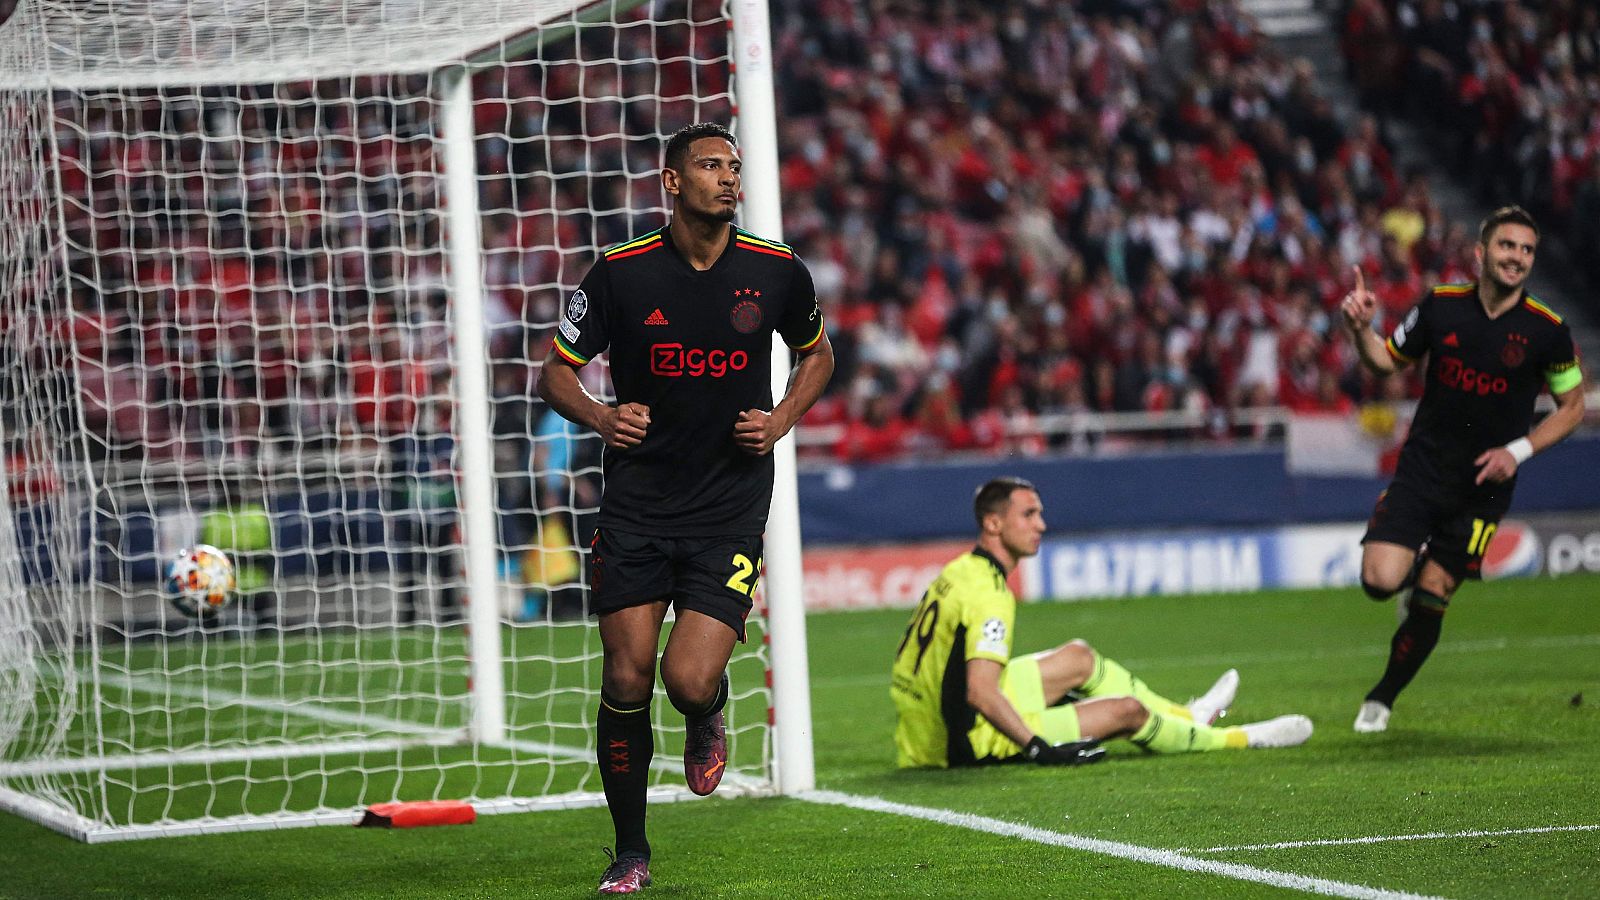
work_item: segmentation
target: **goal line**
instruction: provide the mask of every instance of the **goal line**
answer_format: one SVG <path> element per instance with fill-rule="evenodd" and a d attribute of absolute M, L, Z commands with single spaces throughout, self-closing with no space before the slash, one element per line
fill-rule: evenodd
<path fill-rule="evenodd" d="M 815 803 L 899 816 L 1005 837 L 1010 837 L 1047 845 L 1088 852 L 1158 866 L 1214 875 L 1320 895 L 1369 900 L 1425 900 L 1426 896 L 1251 866 L 1196 858 L 1177 851 L 1062 833 L 973 814 L 899 803 L 875 797 L 866 797 L 830 791 L 810 791 L 797 795 L 799 799 Z"/>

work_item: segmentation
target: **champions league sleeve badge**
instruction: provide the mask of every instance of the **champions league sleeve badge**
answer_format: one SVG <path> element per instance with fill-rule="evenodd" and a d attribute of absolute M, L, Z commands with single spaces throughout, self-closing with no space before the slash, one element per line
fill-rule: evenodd
<path fill-rule="evenodd" d="M 586 294 L 582 289 L 578 289 L 572 296 L 567 304 L 566 313 L 567 319 L 574 323 L 580 322 L 588 310 L 588 299 Z"/>

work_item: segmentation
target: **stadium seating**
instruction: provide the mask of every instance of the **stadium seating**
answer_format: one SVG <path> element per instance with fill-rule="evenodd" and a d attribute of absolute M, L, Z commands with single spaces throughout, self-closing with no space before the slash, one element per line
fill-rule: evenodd
<path fill-rule="evenodd" d="M 1364 105 L 1382 115 L 1406 115 L 1422 126 L 1438 151 L 1490 206 L 1514 201 L 1529 207 L 1551 230 L 1569 239 L 1573 259 L 1586 269 L 1592 284 L 1600 285 L 1600 51 L 1600 6 L 1562 1 L 1517 3 L 1351 0 L 1341 22 L 1344 58 L 1352 77 L 1360 87 Z"/>
<path fill-rule="evenodd" d="M 1373 120 L 1344 125 L 1333 114 L 1308 64 L 1280 56 L 1230 3 L 938 4 L 799 0 L 774 6 L 786 235 L 811 265 L 831 324 L 841 367 L 815 411 L 803 453 L 856 461 L 967 452 L 1034 454 L 1073 444 L 1068 433 L 1037 425 L 1077 412 L 1179 412 L 1214 417 L 1216 425 L 1146 432 L 1158 439 L 1236 435 L 1227 417 L 1264 406 L 1342 411 L 1353 404 L 1415 391 L 1374 383 L 1336 336 L 1334 306 L 1360 263 L 1392 315 L 1426 284 L 1469 272 L 1471 236 L 1436 210 L 1425 177 L 1396 172 Z M 155 253 L 178 216 L 199 219 L 228 197 L 205 196 L 205 179 L 169 179 L 157 185 L 139 161 L 163 153 L 201 159 L 203 138 L 66 130 L 59 151 L 72 159 L 63 176 L 94 181 L 95 205 L 66 211 L 79 266 L 97 266 L 102 295 L 71 298 L 84 321 L 104 335 L 85 393 L 110 456 L 185 456 L 225 443 L 242 455 L 327 428 L 297 428 L 297 419 L 344 417 L 360 436 L 380 442 L 418 419 L 417 398 L 444 390 L 443 298 L 402 298 L 395 265 L 440 266 L 439 254 L 304 253 L 318 240 L 356 252 L 372 224 L 354 211 L 414 209 L 424 180 L 406 176 L 437 166 L 426 131 L 374 154 L 324 141 L 279 139 L 285 128 L 265 121 L 251 134 L 257 174 L 269 162 L 282 188 L 282 229 L 246 229 L 225 214 L 210 223 L 210 239 Z M 518 286 L 535 272 L 574 282 L 587 262 L 539 249 L 556 246 L 573 221 L 522 214 L 517 175 L 485 180 L 483 232 L 493 325 L 498 427 L 511 459 L 528 460 L 526 438 L 543 413 L 530 401 L 529 379 L 546 346 L 558 298 Z M 197 348 L 140 330 L 148 303 L 217 302 L 268 326 L 200 329 L 183 340 L 195 343 L 204 358 L 230 361 L 210 378 L 174 377 L 172 361 Z M 371 80 L 360 104 L 321 106 L 327 130 L 358 129 L 363 115 L 406 120 L 421 104 L 402 102 L 426 86 L 403 79 Z M 479 143 L 485 171 L 526 172 L 513 142 Z M 442 326 L 421 347 L 398 342 L 390 323 L 429 314 Z M 504 130 L 514 104 L 489 96 L 477 106 L 481 128 Z M 642 224 L 627 214 L 592 223 L 608 241 L 620 241 Z M 1600 189 L 1568 183 L 1569 206 L 1600 210 Z M 307 191 L 296 171 L 317 171 L 323 191 Z"/>
<path fill-rule="evenodd" d="M 1396 172 L 1371 118 L 1343 127 L 1304 62 L 1278 56 L 1231 5 L 1038 4 L 924 6 L 913 3 L 861 4 L 815 0 L 785 5 L 779 24 L 787 236 L 817 273 L 841 362 L 834 391 L 812 414 L 811 453 L 861 461 L 948 451 L 1032 453 L 1070 442 L 1060 431 L 1042 441 L 1028 420 L 1078 411 L 1229 411 L 1267 405 L 1339 411 L 1395 392 L 1360 374 L 1346 345 L 1332 336 L 1335 303 L 1348 287 L 1350 264 L 1363 265 L 1391 314 L 1406 309 L 1429 280 L 1460 277 L 1470 271 L 1470 236 L 1442 221 L 1423 177 Z M 1224 439 L 1233 431 L 1220 426 L 1201 433 Z M 948 427 L 953 405 L 963 427 Z"/>

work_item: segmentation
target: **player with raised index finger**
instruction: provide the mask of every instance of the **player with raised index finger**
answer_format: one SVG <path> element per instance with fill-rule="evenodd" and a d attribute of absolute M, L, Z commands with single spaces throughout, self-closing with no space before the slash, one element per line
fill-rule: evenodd
<path fill-rule="evenodd" d="M 1479 578 L 1484 553 L 1511 501 L 1518 469 L 1530 458 L 1567 437 L 1584 416 L 1583 379 L 1570 329 L 1560 316 L 1524 290 L 1540 238 L 1536 223 L 1525 210 L 1511 205 L 1495 211 L 1482 222 L 1475 253 L 1481 273 L 1478 282 L 1436 285 L 1416 304 L 1386 340 L 1370 327 L 1378 304 L 1357 267 L 1355 289 L 1341 302 L 1344 322 L 1366 367 L 1389 375 L 1427 357 L 1425 387 L 1390 486 L 1379 497 L 1363 540 L 1361 584 L 1370 597 L 1381 600 L 1404 590 L 1387 669 L 1361 705 L 1353 729 L 1366 733 L 1385 731 L 1396 696 L 1412 680 L 1437 643 L 1448 603 L 1463 579 Z M 1556 409 L 1530 430 L 1537 395 L 1547 388 L 1555 399 Z"/>

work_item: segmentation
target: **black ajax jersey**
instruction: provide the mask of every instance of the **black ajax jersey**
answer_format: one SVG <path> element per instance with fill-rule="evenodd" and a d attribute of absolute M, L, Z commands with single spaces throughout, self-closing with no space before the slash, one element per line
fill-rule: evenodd
<path fill-rule="evenodd" d="M 555 351 L 568 363 L 580 367 L 608 348 L 612 379 L 618 403 L 639 402 L 649 407 L 651 421 L 642 444 L 625 450 L 606 449 L 600 526 L 649 535 L 705 536 L 761 533 L 765 529 L 774 477 L 773 457 L 747 455 L 732 438 L 739 413 L 751 409 L 772 410 L 771 336 L 776 330 L 791 348 L 806 352 L 822 340 L 823 322 L 810 273 L 790 248 L 731 226 L 730 241 L 711 268 L 697 272 L 676 250 L 665 227 L 609 249 L 598 259 L 568 301 L 555 338 Z"/>
<path fill-rule="evenodd" d="M 1410 362 L 1428 357 L 1424 392 L 1400 457 L 1397 477 L 1412 477 L 1448 490 L 1472 489 L 1478 467 L 1473 463 L 1482 452 L 1525 436 L 1530 429 L 1536 397 L 1545 386 L 1559 394 L 1582 382 L 1570 329 L 1561 317 L 1530 295 L 1498 317 L 1491 320 L 1479 300 L 1476 283 L 1437 285 L 1415 305 L 1386 342 L 1391 356 Z"/>

